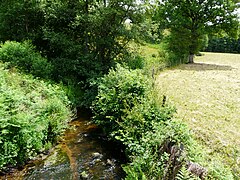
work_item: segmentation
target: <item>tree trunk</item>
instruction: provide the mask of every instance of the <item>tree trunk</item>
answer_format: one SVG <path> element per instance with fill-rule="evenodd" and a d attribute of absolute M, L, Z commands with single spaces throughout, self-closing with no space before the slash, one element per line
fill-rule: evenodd
<path fill-rule="evenodd" d="M 188 58 L 189 61 L 187 62 L 191 64 L 194 63 L 194 54 L 190 54 Z"/>

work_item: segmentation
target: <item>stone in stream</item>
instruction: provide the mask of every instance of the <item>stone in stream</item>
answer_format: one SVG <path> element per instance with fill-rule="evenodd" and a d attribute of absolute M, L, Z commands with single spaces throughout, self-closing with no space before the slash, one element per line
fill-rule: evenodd
<path fill-rule="evenodd" d="M 100 159 L 104 156 L 103 155 L 97 152 L 93 153 L 92 152 L 92 157 L 95 159 Z"/>
<path fill-rule="evenodd" d="M 103 160 L 101 160 L 103 156 L 103 155 L 97 152 L 93 153 L 92 152 L 92 157 L 93 159 L 89 164 L 92 166 L 96 164 L 97 163 L 101 162 Z"/>
<path fill-rule="evenodd" d="M 111 166 L 115 166 L 114 160 L 107 159 L 107 163 L 106 164 Z"/>

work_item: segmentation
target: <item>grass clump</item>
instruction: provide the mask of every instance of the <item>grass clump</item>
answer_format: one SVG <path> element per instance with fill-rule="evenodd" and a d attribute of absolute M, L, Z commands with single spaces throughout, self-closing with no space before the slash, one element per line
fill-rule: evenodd
<path fill-rule="evenodd" d="M 4 170 L 9 166 L 21 165 L 41 152 L 51 147 L 51 144 L 55 143 L 58 135 L 60 135 L 67 126 L 68 121 L 70 120 L 71 112 L 69 108 L 69 102 L 61 86 L 54 85 L 35 79 L 28 75 L 23 75 L 19 73 L 14 69 L 7 70 L 1 62 L 0 67 L 0 170 Z"/>

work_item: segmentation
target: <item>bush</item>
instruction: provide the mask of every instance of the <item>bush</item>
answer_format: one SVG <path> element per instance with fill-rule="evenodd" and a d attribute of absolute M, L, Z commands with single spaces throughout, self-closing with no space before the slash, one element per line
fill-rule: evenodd
<path fill-rule="evenodd" d="M 132 55 L 127 58 L 126 58 L 125 62 L 122 63 L 123 62 L 121 62 L 124 66 L 125 65 L 131 69 L 143 69 L 144 67 L 144 58 L 140 56 L 137 54 L 132 53 Z"/>
<path fill-rule="evenodd" d="M 14 72 L 10 73 L 9 70 L 4 69 L 0 63 L 0 170 L 5 168 L 9 165 L 21 165 L 27 160 L 33 158 L 36 154 L 49 148 L 57 140 L 57 136 L 60 135 L 67 126 L 67 123 L 70 119 L 71 113 L 69 107 L 69 102 L 61 86 L 52 85 L 32 78 L 28 76 L 24 76 Z"/>
<path fill-rule="evenodd" d="M 102 126 L 106 132 L 111 132 L 114 130 L 119 128 L 119 124 L 127 114 L 126 110 L 133 108 L 136 103 L 141 103 L 147 94 L 147 90 L 149 87 L 149 81 L 145 77 L 141 75 L 141 71 L 137 70 L 129 70 L 124 68 L 119 65 L 118 64 L 116 70 L 110 70 L 109 74 L 105 76 L 96 82 L 95 82 L 98 86 L 98 94 L 95 101 L 94 100 L 92 108 L 94 115 L 94 120 L 97 124 Z"/>
<path fill-rule="evenodd" d="M 182 140 L 181 133 L 183 131 L 179 131 L 179 136 L 174 136 L 180 128 L 173 129 L 167 133 L 173 127 L 166 128 L 167 125 L 163 126 L 164 122 L 168 122 L 171 118 L 175 109 L 164 104 L 157 103 L 154 97 L 155 94 L 151 91 L 151 83 L 142 74 L 140 70 L 128 70 L 118 65 L 116 70 L 111 70 L 108 75 L 106 75 L 97 82 L 98 86 L 98 94 L 95 101 L 93 103 L 92 109 L 94 114 L 93 121 L 102 127 L 110 138 L 121 142 L 125 145 L 127 156 L 134 162 L 138 162 L 134 165 L 125 167 L 125 172 L 132 174 L 131 178 L 140 177 L 140 173 L 144 177 L 152 177 L 148 173 L 150 166 L 143 168 L 141 163 L 138 160 L 145 164 L 147 159 L 152 166 L 155 161 L 151 158 L 156 158 L 154 153 L 150 150 L 156 145 L 151 141 L 158 140 L 148 136 L 155 136 L 153 134 L 161 130 L 163 138 L 158 141 L 158 148 L 164 140 L 169 139 L 170 141 L 176 139 L 177 142 Z M 135 169 L 135 165 L 140 167 Z"/>
<path fill-rule="evenodd" d="M 22 43 L 8 41 L 1 45 L 0 52 L 0 60 L 4 62 L 9 62 L 9 66 L 12 67 L 16 66 L 21 70 L 27 73 L 30 73 L 37 77 L 45 78 L 49 78 L 51 74 L 52 68 L 51 64 L 37 52 L 36 52 L 34 48 L 31 44 L 30 42 L 26 41 Z"/>
<path fill-rule="evenodd" d="M 152 131 L 147 131 L 140 141 L 141 143 L 141 147 L 134 156 L 133 161 L 128 165 L 123 168 L 128 173 L 126 179 L 133 179 L 133 175 L 139 177 L 136 179 L 141 179 L 142 176 L 149 177 L 146 179 L 154 179 L 157 177 L 160 179 L 174 179 L 173 175 L 174 169 L 177 169 L 177 164 L 171 164 L 170 157 L 172 154 L 163 148 L 170 148 L 174 146 L 178 147 L 183 146 L 186 152 L 188 151 L 188 147 L 190 146 L 192 141 L 191 136 L 188 129 L 186 125 L 176 120 L 169 121 L 154 122 Z M 179 161 L 179 167 L 183 166 L 184 160 L 182 159 L 187 158 L 188 154 L 185 154 L 185 157 L 180 157 L 175 162 Z"/>

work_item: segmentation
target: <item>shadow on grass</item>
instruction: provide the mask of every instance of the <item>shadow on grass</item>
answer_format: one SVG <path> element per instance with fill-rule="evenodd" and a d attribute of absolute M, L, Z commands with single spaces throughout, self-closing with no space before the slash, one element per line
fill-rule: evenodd
<path fill-rule="evenodd" d="M 178 69 L 184 70 L 195 71 L 203 71 L 216 70 L 229 71 L 235 68 L 232 68 L 234 67 L 223 65 L 210 64 L 200 63 L 194 63 L 192 64 L 184 64 L 179 66 Z"/>

